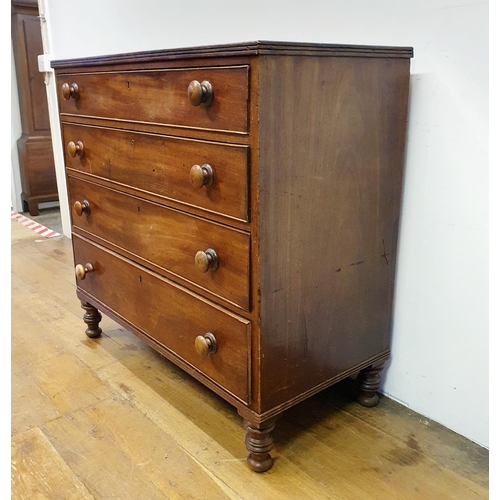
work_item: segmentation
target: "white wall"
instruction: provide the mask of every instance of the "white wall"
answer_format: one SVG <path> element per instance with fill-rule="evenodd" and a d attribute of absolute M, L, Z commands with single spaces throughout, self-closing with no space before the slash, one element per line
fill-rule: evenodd
<path fill-rule="evenodd" d="M 384 381 L 385 393 L 423 414 L 483 445 L 488 446 L 488 79 L 488 1 L 469 3 L 454 0 L 383 0 L 376 2 L 364 0 L 255 1 L 251 4 L 232 1 L 190 2 L 151 0 L 87 0 L 74 14 L 61 0 L 45 0 L 49 8 L 48 20 L 53 43 L 52 56 L 56 59 L 153 49 L 256 40 L 274 40 L 360 44 L 414 46 L 405 185 L 397 279 L 392 356 Z"/>

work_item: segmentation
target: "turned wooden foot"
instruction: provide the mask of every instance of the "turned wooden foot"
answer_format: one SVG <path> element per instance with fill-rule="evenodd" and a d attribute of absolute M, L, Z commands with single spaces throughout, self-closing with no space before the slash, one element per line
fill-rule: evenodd
<path fill-rule="evenodd" d="M 101 321 L 102 317 L 98 310 L 93 306 L 86 302 L 82 301 L 81 307 L 83 308 L 85 312 L 83 318 L 84 322 L 87 324 L 87 328 L 85 332 L 87 336 L 91 338 L 95 338 L 100 336 L 102 332 L 101 328 L 99 326 L 99 322 Z"/>
<path fill-rule="evenodd" d="M 273 419 L 253 427 L 248 421 L 244 420 L 244 427 L 247 432 L 245 442 L 246 447 L 249 452 L 247 459 L 247 462 L 251 469 L 256 472 L 266 472 L 272 468 L 274 461 L 269 452 L 270 452 L 273 447 L 273 441 L 272 432 L 275 426 L 275 419 Z"/>
<path fill-rule="evenodd" d="M 359 391 L 357 400 L 362 406 L 369 407 L 375 407 L 379 402 L 379 397 L 377 392 L 380 387 L 381 380 L 380 373 L 383 368 L 383 364 L 375 367 L 371 366 L 360 371 L 357 380 Z"/>

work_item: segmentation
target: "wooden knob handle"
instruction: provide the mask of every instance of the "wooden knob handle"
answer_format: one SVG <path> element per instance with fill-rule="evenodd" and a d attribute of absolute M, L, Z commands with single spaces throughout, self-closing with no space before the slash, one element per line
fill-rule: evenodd
<path fill-rule="evenodd" d="M 84 265 L 78 263 L 75 267 L 75 274 L 78 280 L 84 280 L 86 276 L 86 274 L 94 271 L 92 264 L 88 263 Z"/>
<path fill-rule="evenodd" d="M 74 210 L 77 216 L 81 217 L 85 212 L 86 216 L 90 214 L 90 205 L 88 201 L 84 200 L 83 202 L 77 201 L 75 201 L 74 206 Z"/>
<path fill-rule="evenodd" d="M 217 350 L 217 341 L 215 337 L 212 333 L 207 333 L 203 336 L 200 335 L 196 337 L 195 342 L 195 348 L 197 352 L 200 356 L 205 357 L 210 353 L 215 353 Z"/>
<path fill-rule="evenodd" d="M 195 256 L 195 264 L 199 271 L 205 273 L 209 270 L 214 271 L 218 268 L 219 263 L 217 254 L 216 254 L 215 250 L 209 248 L 205 251 L 198 251 Z"/>
<path fill-rule="evenodd" d="M 84 152 L 84 146 L 82 142 L 80 141 L 75 142 L 71 141 L 68 144 L 68 153 L 73 159 L 77 155 L 81 157 L 83 156 Z"/>
<path fill-rule="evenodd" d="M 78 84 L 74 83 L 71 84 L 65 83 L 61 87 L 63 99 L 68 101 L 71 97 L 75 100 L 77 100 L 79 96 Z"/>
<path fill-rule="evenodd" d="M 192 185 L 195 189 L 199 189 L 203 187 L 210 188 L 214 183 L 215 178 L 213 169 L 209 164 L 205 164 L 201 166 L 197 165 L 192 166 L 190 170 L 190 180 Z"/>
<path fill-rule="evenodd" d="M 190 101 L 193 106 L 197 106 L 202 105 L 206 107 L 210 105 L 213 99 L 213 87 L 209 81 L 205 81 L 201 82 L 194 80 L 189 84 L 188 89 L 188 97 Z"/>

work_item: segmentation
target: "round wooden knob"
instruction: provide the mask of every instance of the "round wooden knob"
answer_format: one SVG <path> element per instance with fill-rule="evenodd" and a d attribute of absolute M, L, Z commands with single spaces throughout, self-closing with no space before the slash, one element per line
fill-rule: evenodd
<path fill-rule="evenodd" d="M 208 249 L 205 251 L 198 251 L 195 256 L 195 264 L 198 270 L 205 273 L 209 270 L 214 271 L 218 268 L 218 257 L 214 249 Z"/>
<path fill-rule="evenodd" d="M 84 200 L 83 202 L 77 201 L 75 201 L 74 206 L 74 210 L 77 216 L 81 217 L 85 212 L 86 216 L 90 214 L 90 205 L 88 201 Z"/>
<path fill-rule="evenodd" d="M 92 264 L 88 263 L 84 265 L 78 263 L 75 267 L 75 274 L 78 280 L 84 280 L 86 276 L 86 274 L 94 271 Z"/>
<path fill-rule="evenodd" d="M 217 342 L 215 336 L 211 333 L 207 333 L 203 336 L 200 335 L 196 337 L 195 342 L 195 348 L 197 352 L 200 356 L 205 357 L 210 353 L 215 353 L 217 350 Z"/>
<path fill-rule="evenodd" d="M 71 84 L 65 83 L 61 87 L 63 99 L 68 101 L 71 97 L 75 100 L 77 100 L 79 96 L 78 86 L 75 82 Z"/>
<path fill-rule="evenodd" d="M 71 157 L 82 156 L 83 156 L 84 150 L 84 146 L 82 142 L 80 141 L 75 142 L 71 141 L 68 144 L 68 152 Z"/>
<path fill-rule="evenodd" d="M 213 185 L 214 181 L 214 172 L 212 168 L 209 164 L 205 164 L 201 166 L 197 165 L 192 166 L 190 170 L 190 180 L 192 185 L 195 189 L 199 189 L 203 187 L 209 188 Z"/>
<path fill-rule="evenodd" d="M 213 99 L 213 87 L 209 81 L 205 81 L 201 82 L 194 80 L 189 84 L 188 89 L 188 97 L 192 105 L 195 106 L 203 105 L 204 106 L 209 106 Z"/>

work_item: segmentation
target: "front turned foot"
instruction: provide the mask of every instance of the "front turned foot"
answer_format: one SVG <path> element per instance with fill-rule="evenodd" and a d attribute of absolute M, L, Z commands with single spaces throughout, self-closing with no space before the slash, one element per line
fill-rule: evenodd
<path fill-rule="evenodd" d="M 244 420 L 244 427 L 247 432 L 245 443 L 246 447 L 249 452 L 247 459 L 247 462 L 251 469 L 256 472 L 266 472 L 272 468 L 274 460 L 269 453 L 273 447 L 273 441 L 272 432 L 275 426 L 275 418 L 270 421 L 264 422 L 257 427 L 251 425 L 249 421 Z"/>
<path fill-rule="evenodd" d="M 99 322 L 101 321 L 102 317 L 98 310 L 93 306 L 86 302 L 82 301 L 81 307 L 83 308 L 85 312 L 83 318 L 88 327 L 85 332 L 89 338 L 95 338 L 101 336 L 102 330 L 99 326 Z"/>
<path fill-rule="evenodd" d="M 380 387 L 381 380 L 380 373 L 383 369 L 383 365 L 375 367 L 371 366 L 360 371 L 357 380 L 359 391 L 357 400 L 362 406 L 369 407 L 375 407 L 379 402 L 379 397 L 377 392 Z"/>

